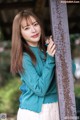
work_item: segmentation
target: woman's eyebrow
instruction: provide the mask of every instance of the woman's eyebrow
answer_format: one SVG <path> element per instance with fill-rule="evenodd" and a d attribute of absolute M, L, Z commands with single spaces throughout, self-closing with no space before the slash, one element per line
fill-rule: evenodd
<path fill-rule="evenodd" d="M 32 25 L 38 22 L 36 21 L 30 23 L 32 24 Z M 29 26 L 28 24 L 27 26 Z"/>
<path fill-rule="evenodd" d="M 34 22 L 31 23 L 33 24 L 37 22 L 38 21 L 34 21 Z"/>
<path fill-rule="evenodd" d="M 28 27 L 30 25 L 24 25 L 26 26 L 21 25 L 22 28 Z"/>
<path fill-rule="evenodd" d="M 26 24 L 28 25 L 23 26 L 22 24 L 21 27 L 24 28 L 29 26 L 31 25 Z M 32 24 L 37 23 L 37 21 L 33 21 L 35 22 L 32 22 Z"/>
<path fill-rule="evenodd" d="M 22 26 L 21 24 L 21 28 L 25 29 L 24 28 L 27 26 Z"/>

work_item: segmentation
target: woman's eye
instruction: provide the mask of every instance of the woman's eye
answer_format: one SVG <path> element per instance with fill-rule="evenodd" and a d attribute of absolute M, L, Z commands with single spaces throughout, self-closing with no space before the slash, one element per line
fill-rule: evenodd
<path fill-rule="evenodd" d="M 30 28 L 28 27 L 26 28 L 24 28 L 24 30 L 28 30 Z"/>
<path fill-rule="evenodd" d="M 35 23 L 34 26 L 37 26 L 38 24 L 39 23 Z"/>

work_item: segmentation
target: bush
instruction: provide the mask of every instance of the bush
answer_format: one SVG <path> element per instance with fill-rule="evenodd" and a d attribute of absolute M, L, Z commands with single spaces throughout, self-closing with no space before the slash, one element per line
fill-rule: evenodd
<path fill-rule="evenodd" d="M 0 89 L 0 112 L 2 113 L 3 112 L 11 114 L 11 113 L 14 114 L 16 113 L 19 105 L 19 100 L 18 100 L 20 95 L 20 91 L 19 88 L 20 84 L 21 84 L 19 79 L 18 78 L 14 78 L 14 79 L 8 81 L 8 82 L 4 87 Z"/>

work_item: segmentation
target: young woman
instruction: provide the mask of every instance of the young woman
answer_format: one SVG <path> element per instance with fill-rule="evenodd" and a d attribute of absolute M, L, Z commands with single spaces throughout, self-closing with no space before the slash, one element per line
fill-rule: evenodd
<path fill-rule="evenodd" d="M 13 22 L 12 37 L 12 42 L 11 61 L 11 71 L 13 74 L 18 73 L 19 73 L 21 78 L 22 84 L 19 89 L 23 92 L 22 93 L 19 99 L 20 103 L 19 108 L 17 115 L 17 120 L 59 120 L 58 100 L 56 84 L 55 75 L 55 54 L 56 50 L 55 45 L 51 36 L 48 45 L 45 44 L 46 41 L 44 33 L 43 27 L 39 19 L 34 13 L 29 10 L 23 10 L 16 15 Z"/>

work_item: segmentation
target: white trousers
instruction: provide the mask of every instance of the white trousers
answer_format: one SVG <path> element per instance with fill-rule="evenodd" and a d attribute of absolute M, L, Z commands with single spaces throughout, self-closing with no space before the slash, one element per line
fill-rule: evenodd
<path fill-rule="evenodd" d="M 17 120 L 59 120 L 59 111 L 58 104 L 56 101 L 55 103 L 43 104 L 42 107 L 42 111 L 39 113 L 34 112 L 26 109 L 22 109 L 20 107 L 17 113 Z"/>

